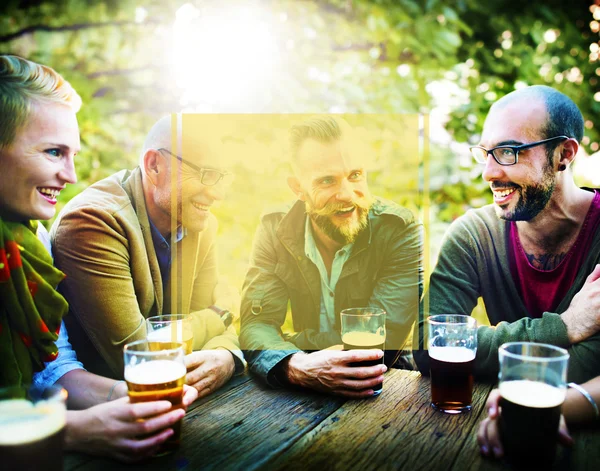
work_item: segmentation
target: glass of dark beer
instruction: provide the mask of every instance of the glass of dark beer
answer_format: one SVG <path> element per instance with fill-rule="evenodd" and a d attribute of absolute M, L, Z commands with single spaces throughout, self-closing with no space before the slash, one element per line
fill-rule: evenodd
<path fill-rule="evenodd" d="M 63 448 L 66 418 L 66 405 L 67 391 L 57 386 L 42 388 L 33 386 L 28 388 L 15 386 L 0 389 L 0 445 L 1 467 L 4 471 L 41 469 L 51 471 L 63 471 Z"/>
<path fill-rule="evenodd" d="M 561 412 L 561 407 L 566 395 L 567 384 L 566 379 L 569 356 L 567 350 L 551 345 L 526 342 L 504 343 L 499 349 L 500 370 L 499 375 L 500 404 L 501 410 L 499 424 L 501 440 L 508 460 L 518 467 L 538 469 L 551 467 L 556 452 L 557 436 Z"/>
<path fill-rule="evenodd" d="M 165 400 L 170 401 L 174 408 L 183 407 L 183 386 L 185 382 L 186 370 L 184 359 L 184 347 L 182 343 L 150 341 L 143 340 L 130 343 L 124 347 L 124 377 L 128 387 L 128 395 L 131 403 Z M 172 426 L 174 434 L 164 443 L 157 456 L 172 452 L 179 446 L 181 437 L 181 421 Z"/>
<path fill-rule="evenodd" d="M 473 383 L 473 374 L 477 344 L 477 322 L 470 316 L 450 314 L 428 316 L 428 349 L 430 360 L 431 394 L 431 404 L 434 409 L 449 414 L 458 414 L 471 410 Z"/>
<path fill-rule="evenodd" d="M 341 311 L 341 333 L 344 350 L 350 350 L 379 349 L 384 350 L 386 334 L 385 327 L 385 320 L 386 312 L 379 308 L 366 307 L 364 308 L 354 308 L 346 309 Z M 379 360 L 350 363 L 350 366 L 372 366 L 383 363 L 383 358 Z M 381 383 L 373 387 L 375 397 L 382 392 L 383 384 Z"/>

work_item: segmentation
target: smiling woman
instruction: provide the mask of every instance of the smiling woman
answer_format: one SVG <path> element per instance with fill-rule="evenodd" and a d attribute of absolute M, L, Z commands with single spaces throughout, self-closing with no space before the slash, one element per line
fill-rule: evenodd
<path fill-rule="evenodd" d="M 0 116 L 0 160 L 3 170 L 0 176 L 0 214 L 5 220 L 24 221 L 32 219 L 48 219 L 54 216 L 57 196 L 67 183 L 76 183 L 73 159 L 80 147 L 79 133 L 76 114 L 81 106 L 81 99 L 68 83 L 52 69 L 12 56 L 2 56 L 2 67 L 0 71 L 0 93 L 2 97 L 2 112 Z"/>
<path fill-rule="evenodd" d="M 53 385 L 60 385 L 68 391 L 68 407 L 82 410 L 64 412 L 64 399 L 61 405 L 59 431 L 46 438 L 54 439 L 52 448 L 62 449 L 63 440 L 68 448 L 89 453 L 109 455 L 125 461 L 140 459 L 152 455 L 160 444 L 173 434 L 172 425 L 183 417 L 183 409 L 171 410 L 171 404 L 162 400 L 133 405 L 125 398 L 108 402 L 126 394 L 123 383 L 89 373 L 83 369 L 71 347 L 62 319 L 68 310 L 67 301 L 54 289 L 66 276 L 53 266 L 48 234 L 37 220 L 53 218 L 58 195 L 70 183 L 75 183 L 74 157 L 81 148 L 76 114 L 81 105 L 81 99 L 69 84 L 52 69 L 15 56 L 0 55 L 0 397 L 7 398 L 5 390 L 35 385 L 45 392 Z M 0 415 L 0 446 L 16 458 L 3 463 L 7 469 L 31 469 L 31 464 L 23 461 L 29 453 L 22 453 L 23 445 L 38 436 L 38 423 L 17 412 L 16 416 L 7 417 Z M 50 469 L 62 469 L 60 458 L 45 452 L 40 439 L 32 445 L 39 452 L 34 454 Z M 183 405 L 191 403 L 197 396 L 196 390 L 188 386 Z M 27 434 L 18 444 L 14 439 L 18 432 Z M 58 388 L 61 397 L 66 398 L 65 390 Z M 15 408 L 3 402 L 0 406 Z"/>

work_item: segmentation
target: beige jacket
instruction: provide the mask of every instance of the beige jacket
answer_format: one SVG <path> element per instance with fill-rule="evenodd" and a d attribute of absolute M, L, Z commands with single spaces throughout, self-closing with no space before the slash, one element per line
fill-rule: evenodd
<path fill-rule="evenodd" d="M 165 295 L 158 263 L 152 239 L 142 186 L 141 171 L 138 167 L 132 171 L 121 171 L 89 187 L 67 204 L 53 225 L 51 233 L 55 263 L 68 277 L 58 287 L 71 306 L 65 321 L 72 344 L 84 366 L 91 372 L 115 378 L 123 378 L 123 345 L 146 337 L 145 318 L 165 313 L 192 313 L 194 325 L 194 350 L 224 348 L 230 350 L 236 359 L 236 372 L 244 369 L 244 363 L 234 326 L 226 329 L 219 316 L 207 307 L 214 302 L 214 293 L 218 277 L 214 243 L 217 227 L 217 220 L 212 214 L 206 229 L 200 233 L 186 235 L 172 255 L 172 268 L 167 293 L 172 293 L 172 281 L 177 280 L 175 296 Z M 180 271 L 175 269 L 182 260 Z"/>

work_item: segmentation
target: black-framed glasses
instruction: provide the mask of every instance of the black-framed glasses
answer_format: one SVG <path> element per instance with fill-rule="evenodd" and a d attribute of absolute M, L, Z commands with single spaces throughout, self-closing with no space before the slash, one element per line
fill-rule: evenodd
<path fill-rule="evenodd" d="M 234 175 L 229 172 L 224 172 L 214 169 L 200 167 L 185 160 L 181 157 L 164 148 L 158 148 L 159 152 L 165 151 L 172 156 L 198 173 L 201 183 L 206 186 L 214 186 L 223 181 L 224 185 L 228 186 L 234 181 Z"/>
<path fill-rule="evenodd" d="M 478 163 L 486 163 L 488 155 L 491 155 L 498 164 L 506 166 L 513 165 L 518 162 L 518 155 L 519 151 L 534 147 L 559 139 L 570 139 L 566 136 L 556 136 L 551 138 L 531 143 L 516 146 L 504 145 L 498 146 L 491 149 L 487 149 L 481 146 L 474 146 L 470 147 L 471 154 Z"/>

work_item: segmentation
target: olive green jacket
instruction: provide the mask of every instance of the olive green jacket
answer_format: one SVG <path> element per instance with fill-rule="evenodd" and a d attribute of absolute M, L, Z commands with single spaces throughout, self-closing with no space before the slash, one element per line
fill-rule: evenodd
<path fill-rule="evenodd" d="M 211 215 L 206 229 L 199 233 L 189 233 L 173 247 L 171 276 L 165 294 L 152 238 L 142 185 L 140 168 L 130 171 L 121 171 L 89 187 L 67 204 L 53 225 L 51 232 L 55 263 L 67 276 L 59 289 L 69 303 L 71 309 L 65 319 L 71 342 L 80 360 L 90 372 L 116 378 L 123 378 L 123 345 L 146 337 L 145 318 L 166 313 L 192 313 L 194 329 L 194 350 L 220 348 L 225 348 L 231 351 L 236 359 L 236 369 L 243 371 L 244 363 L 235 329 L 231 326 L 227 330 L 219 316 L 207 307 L 214 303 L 213 295 L 218 276 L 214 243 L 217 229 L 216 218 Z M 178 259 L 181 272 L 176 278 Z M 176 287 L 171 286 L 174 279 L 178 282 Z"/>
<path fill-rule="evenodd" d="M 508 261 L 509 231 L 510 222 L 498 218 L 492 205 L 481 208 L 470 210 L 450 226 L 443 242 L 437 264 L 431 276 L 427 299 L 429 304 L 418 324 L 418 336 L 415 332 L 415 347 L 414 358 L 421 372 L 428 374 L 429 358 L 425 347 L 427 334 L 425 316 L 446 313 L 470 315 L 481 296 L 483 300 L 492 327 L 481 326 L 478 330 L 478 343 L 476 359 L 476 371 L 479 377 L 496 378 L 499 370 L 498 347 L 505 342 L 524 341 L 547 343 L 568 349 L 570 356 L 568 375 L 570 381 L 584 382 L 600 374 L 600 333 L 580 343 L 571 345 L 568 339 L 566 327 L 560 316 L 569 306 L 575 294 L 580 291 L 587 277 L 600 261 L 600 227 L 596 232 L 589 251 L 571 287 L 554 312 L 544 312 L 541 318 L 530 318 L 512 277 Z"/>
<path fill-rule="evenodd" d="M 292 206 L 263 215 L 255 236 L 249 271 L 246 276 L 242 296 L 240 341 L 251 369 L 273 386 L 279 385 L 272 374 L 273 368 L 286 357 L 300 350 L 311 351 L 319 350 L 341 343 L 339 312 L 345 308 L 370 306 L 383 308 L 387 313 L 386 364 L 391 365 L 395 362 L 409 335 L 417 314 L 419 298 L 422 286 L 422 225 L 416 221 L 410 211 L 384 199 L 376 199 L 369 213 L 368 227 L 354 242 L 351 255 L 344 265 L 335 289 L 335 308 L 336 316 L 334 332 L 319 332 L 319 323 L 321 300 L 321 283 L 318 268 L 305 254 L 305 231 L 306 217 L 304 203 L 298 201 Z M 282 330 L 288 308 L 290 302 L 294 333 L 284 334 Z"/>

